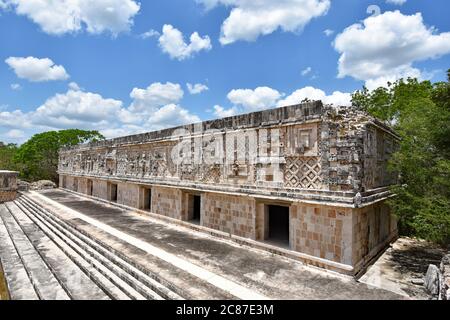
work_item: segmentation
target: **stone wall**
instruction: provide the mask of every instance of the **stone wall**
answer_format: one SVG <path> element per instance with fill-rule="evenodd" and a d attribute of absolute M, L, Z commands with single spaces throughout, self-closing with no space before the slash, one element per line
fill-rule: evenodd
<path fill-rule="evenodd" d="M 386 171 L 386 163 L 395 147 L 397 137 L 393 131 L 367 115 L 351 108 L 339 109 L 324 107 L 319 101 L 243 115 L 145 134 L 121 138 L 68 148 L 61 150 L 58 170 L 60 174 L 94 177 L 102 179 L 114 179 L 184 188 L 196 188 L 203 191 L 218 191 L 260 194 L 268 193 L 279 198 L 303 200 L 306 196 L 318 199 L 331 193 L 338 202 L 353 203 L 353 198 L 358 192 L 362 194 L 362 202 L 367 201 L 364 192 L 383 186 L 387 186 L 393 181 Z"/>
<path fill-rule="evenodd" d="M 373 205 L 362 208 L 354 209 L 353 218 L 353 250 L 352 265 L 364 265 L 377 254 L 391 241 L 398 235 L 396 218 L 391 214 L 388 206 L 384 202 L 380 202 Z"/>
<path fill-rule="evenodd" d="M 0 203 L 11 201 L 12 201 L 16 198 L 17 194 L 18 187 L 17 182 L 18 176 L 18 172 L 8 171 L 1 171 L 0 169 Z"/>
<path fill-rule="evenodd" d="M 351 208 L 343 208 L 328 206 L 301 204 L 293 204 L 291 211 L 291 220 L 292 234 L 291 245 L 294 250 L 325 259 L 345 264 L 351 265 L 352 247 L 352 218 L 353 216 Z"/>
<path fill-rule="evenodd" d="M 202 224 L 203 226 L 235 235 L 252 239 L 255 239 L 255 220 L 256 204 L 253 198 L 244 197 L 221 194 L 205 193 L 202 197 Z"/>
<path fill-rule="evenodd" d="M 139 198 L 140 188 L 138 185 L 126 183 L 120 183 L 119 185 L 118 183 L 117 198 L 117 203 L 136 208 L 139 208 Z"/>
<path fill-rule="evenodd" d="M 449 301 L 450 299 L 450 254 L 446 254 L 448 255 L 444 256 L 441 262 L 440 267 L 440 271 L 441 275 L 440 280 L 440 290 L 439 299 Z"/>
<path fill-rule="evenodd" d="M 174 188 L 152 187 L 152 210 L 154 213 L 177 219 L 182 220 L 186 220 L 186 214 L 182 207 L 182 191 Z"/>
<path fill-rule="evenodd" d="M 107 200 L 108 198 L 108 190 L 107 181 L 103 180 L 98 180 L 94 179 L 93 182 L 93 196 L 96 197 Z"/>

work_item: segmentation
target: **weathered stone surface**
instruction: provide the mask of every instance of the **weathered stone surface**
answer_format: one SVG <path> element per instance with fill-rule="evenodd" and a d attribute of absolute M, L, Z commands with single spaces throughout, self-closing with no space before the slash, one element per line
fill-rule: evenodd
<path fill-rule="evenodd" d="M 21 191 L 28 191 L 30 188 L 31 183 L 30 185 L 30 183 L 22 180 L 18 180 L 18 190 Z"/>
<path fill-rule="evenodd" d="M 440 297 L 441 300 L 450 300 L 450 254 L 449 254 L 445 256 L 444 256 L 441 262 L 440 267 L 441 276 Z"/>
<path fill-rule="evenodd" d="M 439 294 L 440 286 L 440 272 L 438 267 L 434 265 L 430 265 L 427 271 L 425 278 L 425 286 L 429 293 L 433 295 L 433 296 L 437 296 Z"/>
<path fill-rule="evenodd" d="M 18 172 L 0 170 L 0 203 L 11 201 L 15 199 L 17 194 L 18 187 L 17 186 L 17 182 Z"/>
<path fill-rule="evenodd" d="M 32 190 L 40 190 L 53 189 L 57 187 L 57 186 L 54 182 L 47 180 L 42 180 L 35 182 L 31 183 L 29 189 Z"/>

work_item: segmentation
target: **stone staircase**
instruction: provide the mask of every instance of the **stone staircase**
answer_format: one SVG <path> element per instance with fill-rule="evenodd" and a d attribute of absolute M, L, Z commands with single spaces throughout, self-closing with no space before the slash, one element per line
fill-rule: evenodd
<path fill-rule="evenodd" d="M 0 205 L 0 257 L 12 300 L 65 300 L 69 299 L 82 300 L 103 300 L 107 299 L 128 300 L 143 300 L 182 299 L 186 298 L 184 292 L 150 271 L 135 263 L 120 253 L 57 217 L 42 207 L 26 195 L 22 195 L 15 201 Z"/>

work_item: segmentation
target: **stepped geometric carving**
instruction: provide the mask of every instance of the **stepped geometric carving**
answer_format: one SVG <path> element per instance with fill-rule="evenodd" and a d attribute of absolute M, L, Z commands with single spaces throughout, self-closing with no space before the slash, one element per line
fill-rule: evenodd
<path fill-rule="evenodd" d="M 288 188 L 318 189 L 320 189 L 322 185 L 322 180 L 320 175 L 321 171 L 320 159 L 317 157 L 286 157 L 286 163 L 284 176 L 285 178 L 285 186 Z"/>

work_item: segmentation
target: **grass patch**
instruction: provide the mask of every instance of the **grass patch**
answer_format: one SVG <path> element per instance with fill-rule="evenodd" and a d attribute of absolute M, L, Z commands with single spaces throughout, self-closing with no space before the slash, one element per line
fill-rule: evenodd
<path fill-rule="evenodd" d="M 1 263 L 0 264 L 0 300 L 9 300 L 9 295 L 6 282 L 3 271 Z"/>

